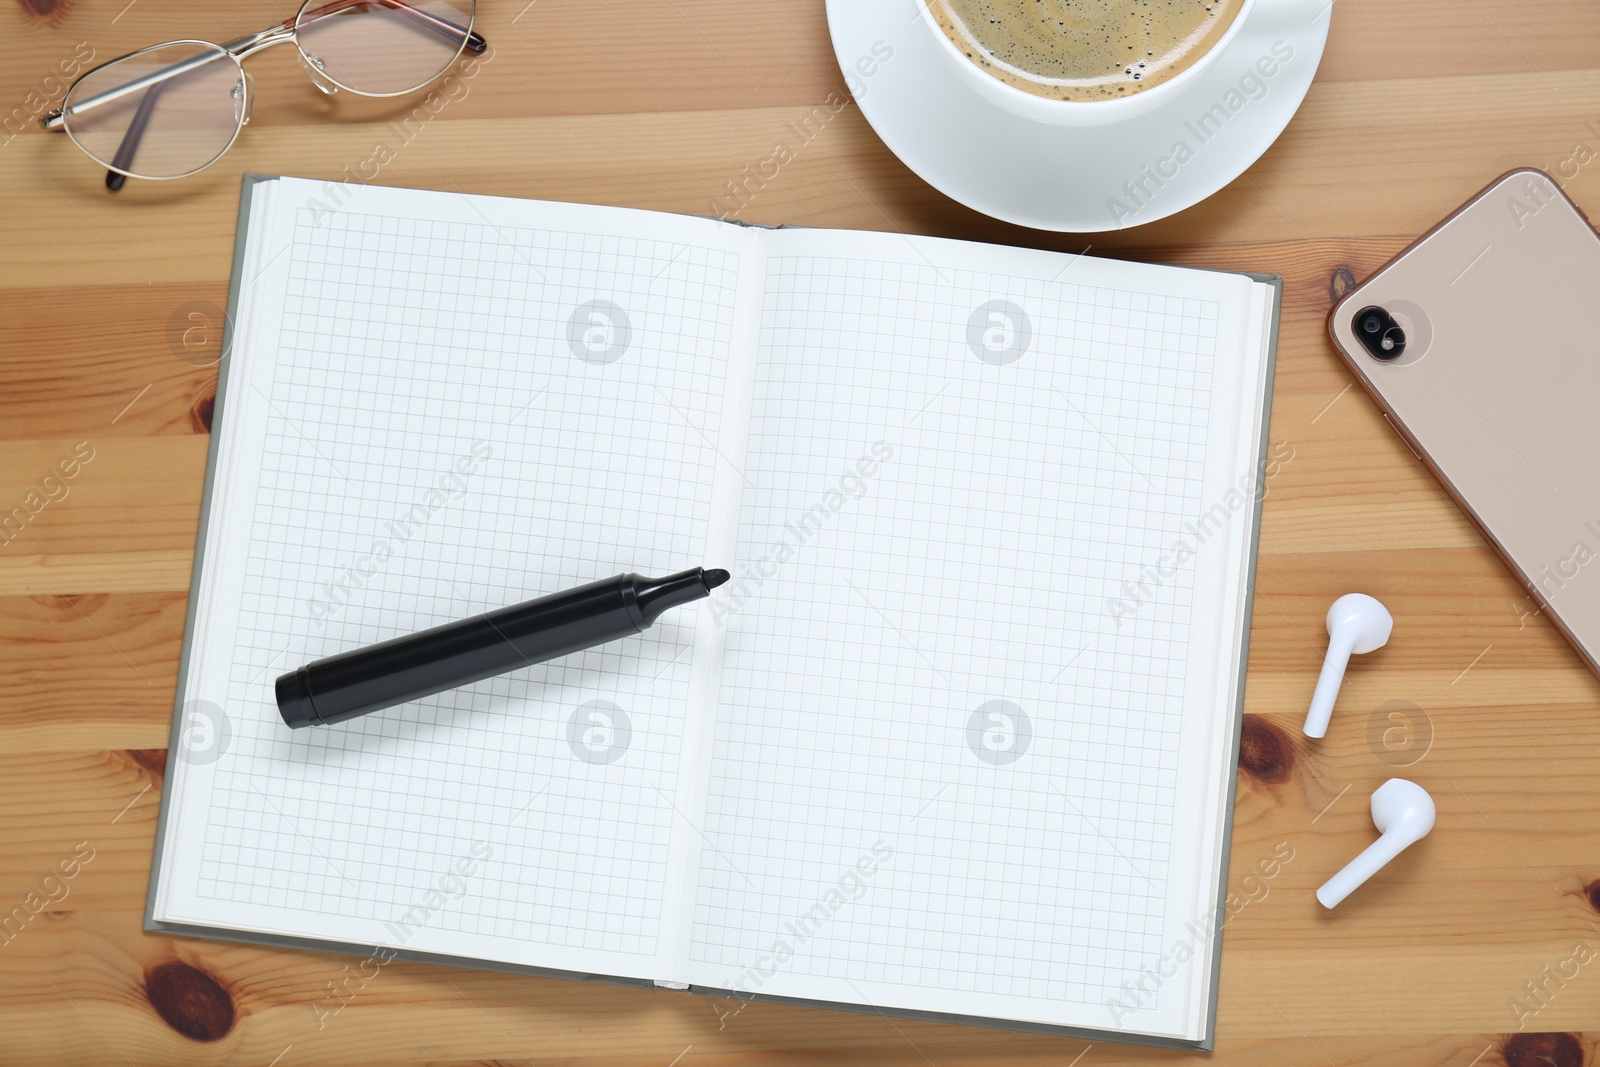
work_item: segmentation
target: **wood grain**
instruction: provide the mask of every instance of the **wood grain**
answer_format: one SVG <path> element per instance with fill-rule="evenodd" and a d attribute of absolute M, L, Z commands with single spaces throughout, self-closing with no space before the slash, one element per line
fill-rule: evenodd
<path fill-rule="evenodd" d="M 1251 651 L 1246 759 L 1239 777 L 1231 888 L 1247 901 L 1227 924 L 1216 1061 L 1240 1067 L 1318 1063 L 1380 1067 L 1595 1064 L 1600 1030 L 1600 961 L 1551 982 L 1578 945 L 1600 949 L 1600 688 L 1335 361 L 1323 322 L 1333 298 L 1495 175 L 1515 165 L 1559 166 L 1600 145 L 1600 5 L 1564 0 L 1508 5 L 1340 0 L 1324 64 L 1300 114 L 1260 163 L 1204 204 L 1146 228 L 1089 238 L 1033 233 L 952 204 L 908 172 L 848 107 L 740 212 L 746 220 L 913 232 L 1285 275 L 1287 299 L 1270 435 L 1291 456 L 1268 483 Z M 9 509 L 82 442 L 94 451 L 67 489 L 0 547 L 0 918 L 68 858 L 90 852 L 61 898 L 0 939 L 0 1062 L 24 1064 L 564 1063 L 569 1064 L 1189 1064 L 1207 1057 L 831 1012 L 397 963 L 330 1015 L 327 996 L 348 958 L 144 935 L 141 922 L 180 646 L 241 171 L 332 177 L 361 160 L 406 105 L 321 98 L 281 50 L 251 62 L 259 97 L 251 126 L 222 165 L 182 183 L 132 183 L 115 198 L 72 145 L 16 123 L 64 87 L 51 71 L 81 46 L 101 58 L 172 37 L 227 39 L 284 17 L 273 3 L 206 4 L 171 0 L 0 0 L 0 504 Z M 484 1 L 479 25 L 496 50 L 476 78 L 380 175 L 384 183 L 703 213 L 744 164 L 765 158 L 776 130 L 842 88 L 819 3 Z M 1440 828 L 1334 914 L 1316 906 L 1311 890 L 1372 836 L 1364 798 L 1401 764 L 1437 798 Z M 1394 641 L 1353 668 L 1331 737 L 1312 744 L 1295 729 L 1321 659 L 1321 614 L 1334 596 L 1357 586 L 1386 599 L 1398 621 Z M 1600 206 L 1600 165 L 1586 163 L 1565 186 L 1591 212 Z M 1269 882 L 1245 877 L 1283 842 L 1295 854 Z M 1397 707 L 1409 725 L 1397 747 L 1381 739 Z"/>

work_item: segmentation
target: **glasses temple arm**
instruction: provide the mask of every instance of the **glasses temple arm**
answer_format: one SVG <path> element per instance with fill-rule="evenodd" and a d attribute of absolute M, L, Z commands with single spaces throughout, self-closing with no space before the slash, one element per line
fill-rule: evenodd
<path fill-rule="evenodd" d="M 145 92 L 125 133 L 106 175 L 106 187 L 113 192 L 120 190 L 125 183 L 127 175 L 121 172 L 130 168 L 142 138 L 161 93 L 167 85 L 171 84 L 170 80 L 164 80 L 151 85 Z"/>
<path fill-rule="evenodd" d="M 420 26 L 453 43 L 465 41 L 465 49 L 474 54 L 480 54 L 487 49 L 487 41 L 480 35 L 450 21 L 433 15 L 401 0 L 334 0 L 332 2 L 304 13 L 303 18 L 298 16 L 284 21 L 283 25 L 287 30 L 302 21 L 310 21 L 333 15 L 350 8 L 375 3 L 393 10 L 409 18 Z"/>
<path fill-rule="evenodd" d="M 47 132 L 64 132 L 67 112 L 75 114 L 95 108 L 141 90 L 165 84 L 169 80 L 197 70 L 211 63 L 228 57 L 228 51 L 224 50 L 199 54 L 162 68 L 119 87 L 101 92 L 82 100 L 73 100 L 69 107 L 56 110 L 40 118 L 39 123 Z"/>

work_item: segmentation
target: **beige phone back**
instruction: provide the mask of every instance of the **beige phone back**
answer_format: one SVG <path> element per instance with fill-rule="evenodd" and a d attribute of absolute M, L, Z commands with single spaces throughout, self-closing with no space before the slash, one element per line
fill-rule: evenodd
<path fill-rule="evenodd" d="M 1580 212 L 1541 171 L 1526 169 L 1504 175 L 1343 298 L 1330 314 L 1330 332 L 1339 351 L 1397 431 L 1434 473 L 1596 673 L 1600 675 L 1600 239 Z M 1385 308 L 1404 331 L 1404 352 L 1387 361 L 1375 357 L 1361 341 L 1357 317 L 1369 307 Z"/>

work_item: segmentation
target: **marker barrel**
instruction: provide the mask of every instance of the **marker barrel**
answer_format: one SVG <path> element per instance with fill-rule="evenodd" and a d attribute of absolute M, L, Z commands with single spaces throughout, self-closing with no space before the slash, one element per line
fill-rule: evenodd
<path fill-rule="evenodd" d="M 661 579 L 648 579 L 636 574 L 625 574 L 384 642 L 321 659 L 278 677 L 275 688 L 280 713 L 291 728 L 337 723 L 641 632 L 667 609 L 708 595 L 707 571 L 697 568 Z"/>

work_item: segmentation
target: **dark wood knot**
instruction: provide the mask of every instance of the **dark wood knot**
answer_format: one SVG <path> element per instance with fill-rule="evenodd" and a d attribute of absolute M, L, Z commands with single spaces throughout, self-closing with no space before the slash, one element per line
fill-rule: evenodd
<path fill-rule="evenodd" d="M 1518 1033 L 1507 1037 L 1500 1051 L 1508 1067 L 1583 1067 L 1584 1051 L 1579 1035 L 1570 1033 Z"/>
<path fill-rule="evenodd" d="M 215 403 L 215 385 L 210 385 L 206 392 L 196 399 L 190 410 L 190 418 L 193 429 L 197 433 L 211 433 L 213 415 Z"/>
<path fill-rule="evenodd" d="M 1294 762 L 1294 752 L 1292 742 L 1283 730 L 1263 717 L 1251 714 L 1244 716 L 1239 755 L 1239 769 L 1258 781 L 1274 784 L 1282 783 L 1289 778 Z"/>
<path fill-rule="evenodd" d="M 68 0 L 18 0 L 19 5 L 25 15 L 34 21 L 49 26 L 57 25 L 65 16 L 70 5 Z"/>
<path fill-rule="evenodd" d="M 155 966 L 145 974 L 145 991 L 150 1002 L 160 1016 L 173 1030 L 186 1037 L 199 1042 L 215 1041 L 226 1035 L 235 1023 L 236 1011 L 230 995 L 212 976 L 186 963 L 173 961 Z"/>
<path fill-rule="evenodd" d="M 167 748 L 154 749 L 125 750 L 125 754 L 131 761 L 154 777 L 158 778 L 163 777 L 167 760 Z"/>

